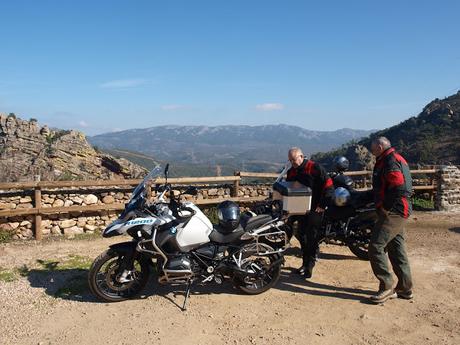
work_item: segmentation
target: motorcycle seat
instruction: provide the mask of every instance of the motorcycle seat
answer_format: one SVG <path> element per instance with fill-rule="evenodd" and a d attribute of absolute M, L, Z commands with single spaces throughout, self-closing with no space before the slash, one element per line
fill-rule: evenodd
<path fill-rule="evenodd" d="M 351 204 L 352 204 L 354 208 L 361 208 L 365 207 L 373 202 L 373 194 L 372 190 L 368 190 L 370 191 L 352 191 L 351 194 Z"/>
<path fill-rule="evenodd" d="M 260 215 L 249 217 L 242 217 L 239 225 L 236 229 L 229 233 L 224 231 L 220 229 L 218 225 L 215 226 L 209 237 L 213 242 L 223 244 L 231 243 L 238 239 L 244 232 L 247 232 L 262 226 L 273 219 L 270 215 L 264 214 L 266 215 Z"/>
<path fill-rule="evenodd" d="M 246 219 L 242 219 L 241 224 L 246 231 L 250 231 L 262 226 L 263 225 L 273 220 L 273 217 L 267 214 L 263 214 L 261 215 L 254 216 Z"/>
<path fill-rule="evenodd" d="M 210 240 L 216 243 L 222 244 L 226 244 L 234 242 L 240 237 L 244 234 L 245 230 L 244 229 L 240 224 L 236 229 L 229 233 L 225 233 L 218 230 L 218 227 L 215 227 L 209 236 Z"/>

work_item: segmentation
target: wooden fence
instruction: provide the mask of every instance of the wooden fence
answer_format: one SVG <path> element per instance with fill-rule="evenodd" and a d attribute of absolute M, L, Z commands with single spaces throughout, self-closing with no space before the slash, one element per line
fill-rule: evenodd
<path fill-rule="evenodd" d="M 0 183 L 0 191 L 4 191 L 19 190 L 23 192 L 28 191 L 33 192 L 33 208 L 23 209 L 0 210 L 0 217 L 26 216 L 30 215 L 34 215 L 34 235 L 37 241 L 42 239 L 41 226 L 42 216 L 66 213 L 80 213 L 104 211 L 122 211 L 126 205 L 122 203 L 82 206 L 54 207 L 42 207 L 42 190 L 53 190 L 63 188 L 118 187 L 122 186 L 131 187 L 138 185 L 142 180 L 138 179 L 130 179 L 128 180 L 97 180 L 75 181 L 50 181 L 28 182 Z M 206 184 L 220 184 L 224 183 L 233 185 L 230 198 L 199 199 L 194 202 L 198 205 L 208 205 L 217 204 L 225 200 L 248 203 L 264 200 L 266 196 L 248 197 L 238 197 L 238 192 L 240 188 L 240 184 L 243 179 L 268 179 L 273 180 L 280 174 L 272 173 L 235 172 L 234 176 L 204 177 L 193 177 L 171 178 L 167 181 L 173 185 Z M 426 170 L 411 170 L 411 174 L 424 174 L 430 176 L 430 183 L 424 185 L 414 186 L 414 190 L 429 192 L 431 195 L 436 189 L 436 185 L 434 181 L 435 169 L 428 169 Z M 352 171 L 345 174 L 354 177 L 359 176 L 363 178 L 364 187 L 360 189 L 368 189 L 367 185 L 372 173 L 371 171 Z M 164 183 L 165 179 L 159 179 L 155 183 Z M 148 195 L 151 195 L 151 186 L 148 185 Z M 83 190 L 75 190 L 76 194 Z"/>

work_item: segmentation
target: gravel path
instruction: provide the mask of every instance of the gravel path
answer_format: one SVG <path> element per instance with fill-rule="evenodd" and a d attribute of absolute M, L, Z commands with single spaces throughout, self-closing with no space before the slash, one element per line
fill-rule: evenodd
<path fill-rule="evenodd" d="M 381 306 L 368 305 L 365 298 L 378 287 L 368 262 L 355 259 L 347 248 L 322 244 L 321 257 L 311 280 L 305 281 L 292 274 L 292 269 L 300 264 L 297 247 L 290 251 L 278 285 L 264 294 L 256 296 L 241 295 L 228 284 L 199 287 L 192 294 L 188 311 L 183 312 L 177 307 L 183 302 L 183 287 L 158 286 L 153 279 L 144 294 L 139 299 L 113 304 L 100 303 L 90 295 L 85 285 L 70 293 L 58 294 L 62 287 L 84 280 L 85 269 L 50 269 L 53 264 L 75 258 L 94 258 L 110 244 L 121 239 L 68 240 L 45 242 L 12 243 L 0 246 L 0 267 L 15 272 L 15 280 L 11 282 L 0 281 L 0 344 L 262 344 L 460 344 L 460 216 L 441 213 L 417 213 L 410 222 L 408 237 L 409 252 L 415 283 L 415 297 L 414 301 L 392 300 Z"/>

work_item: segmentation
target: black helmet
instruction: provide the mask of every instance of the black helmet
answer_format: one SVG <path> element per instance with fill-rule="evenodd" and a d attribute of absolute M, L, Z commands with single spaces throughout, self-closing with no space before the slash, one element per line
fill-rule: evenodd
<path fill-rule="evenodd" d="M 353 179 L 350 177 L 346 175 L 339 174 L 333 178 L 333 183 L 335 188 L 341 187 L 345 188 L 349 190 L 353 189 Z"/>
<path fill-rule="evenodd" d="M 343 172 L 349 169 L 349 162 L 347 158 L 343 156 L 338 156 L 333 159 L 333 165 L 334 169 L 338 172 Z"/>
<path fill-rule="evenodd" d="M 235 203 L 231 201 L 224 201 L 218 205 L 217 210 L 220 228 L 225 232 L 231 232 L 239 226 L 240 220 L 240 211 L 239 206 Z"/>

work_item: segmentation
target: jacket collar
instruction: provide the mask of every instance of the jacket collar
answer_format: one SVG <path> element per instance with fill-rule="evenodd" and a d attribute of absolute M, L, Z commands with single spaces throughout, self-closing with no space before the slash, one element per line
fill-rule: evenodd
<path fill-rule="evenodd" d="M 377 160 L 380 160 L 384 158 L 395 151 L 395 149 L 391 147 L 384 151 L 381 155 L 377 157 Z"/>
<path fill-rule="evenodd" d="M 296 168 L 298 169 L 296 170 L 302 170 L 304 169 L 306 164 L 308 160 L 309 159 L 305 158 L 304 159 L 300 166 Z"/>

